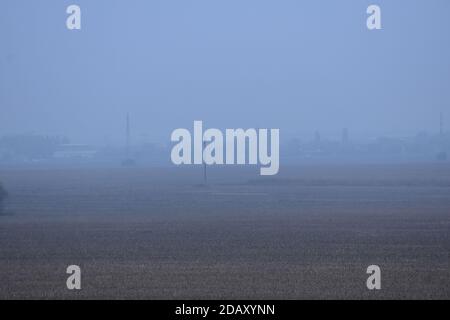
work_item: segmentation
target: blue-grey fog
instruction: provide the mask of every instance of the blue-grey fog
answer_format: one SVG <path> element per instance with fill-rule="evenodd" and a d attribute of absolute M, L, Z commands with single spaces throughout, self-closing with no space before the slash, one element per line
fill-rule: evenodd
<path fill-rule="evenodd" d="M 113 144 L 123 143 L 125 113 L 132 117 L 134 139 L 168 144 L 172 129 L 187 126 L 198 118 L 213 127 L 261 127 L 280 128 L 281 139 L 313 137 L 315 131 L 328 136 L 340 136 L 342 128 L 348 128 L 353 136 L 413 135 L 420 131 L 437 132 L 439 123 L 439 113 L 450 109 L 450 46 L 446 32 L 450 29 L 449 1 L 305 1 L 283 0 L 209 1 L 203 0 L 181 1 L 47 1 L 2 0 L 0 12 L 0 135 L 28 133 L 65 136 L 78 143 Z M 374 2 L 382 9 L 382 30 L 368 30 L 366 26 L 366 8 Z M 82 13 L 82 30 L 67 30 L 66 25 L 66 9 L 71 3 L 80 6 Z"/>
<path fill-rule="evenodd" d="M 163 316 L 269 314 L 285 314 L 283 304 L 247 303 L 238 300 L 359 299 L 449 299 L 450 153 L 450 0 L 1 0 L 0 5 L 0 299 L 107 299 L 184 300 L 165 309 Z M 200 299 L 234 300 L 238 302 L 214 307 Z M 155 319 L 156 306 L 145 311 Z"/>

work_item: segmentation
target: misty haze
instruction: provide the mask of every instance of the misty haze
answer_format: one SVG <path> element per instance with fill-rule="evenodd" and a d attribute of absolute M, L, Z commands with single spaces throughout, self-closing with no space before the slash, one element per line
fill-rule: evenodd
<path fill-rule="evenodd" d="M 291 0 L 199 1 L 76 1 L 82 12 L 80 30 L 66 28 L 68 1 L 38 1 L 8 0 L 1 4 L 0 18 L 0 299 L 115 298 L 152 299 L 448 299 L 450 282 L 449 260 L 450 240 L 450 55 L 448 1 L 376 1 L 382 9 L 382 29 L 368 31 L 366 9 L 372 1 L 297 1 Z M 193 121 L 202 121 L 205 128 L 279 129 L 279 155 L 274 176 L 260 176 L 261 164 L 174 164 L 170 155 L 175 144 L 170 135 L 179 127 L 193 131 Z M 80 266 L 83 276 L 81 292 L 66 289 L 66 267 L 73 264 Z M 371 291 L 366 288 L 366 267 L 375 264 L 382 269 L 382 289 Z"/>

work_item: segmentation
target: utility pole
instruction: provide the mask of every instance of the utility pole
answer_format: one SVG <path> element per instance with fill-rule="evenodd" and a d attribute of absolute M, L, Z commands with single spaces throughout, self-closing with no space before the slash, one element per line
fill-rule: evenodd
<path fill-rule="evenodd" d="M 207 167 L 205 160 L 203 159 L 204 170 L 203 174 L 204 182 L 205 186 L 207 183 L 207 169 L 206 165 Z M 207 142 L 203 141 L 203 152 L 205 149 L 206 143 Z"/>
<path fill-rule="evenodd" d="M 126 148 L 125 153 L 126 151 L 126 156 L 124 160 L 122 162 L 122 166 L 131 167 L 129 166 L 134 166 L 135 164 L 134 160 L 131 158 L 130 153 L 130 128 L 130 120 L 129 115 L 127 112 L 126 119 Z"/>
<path fill-rule="evenodd" d="M 126 118 L 126 159 L 129 159 L 130 139 L 130 128 L 129 117 L 129 113 L 127 113 Z"/>

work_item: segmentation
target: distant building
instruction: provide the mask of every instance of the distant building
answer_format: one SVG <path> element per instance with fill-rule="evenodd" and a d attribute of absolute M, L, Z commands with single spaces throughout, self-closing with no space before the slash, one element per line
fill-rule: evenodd
<path fill-rule="evenodd" d="M 97 150 L 92 147 L 88 145 L 80 144 L 63 144 L 58 147 L 58 150 L 53 153 L 53 158 L 58 159 L 70 159 L 79 158 L 77 159 L 84 158 L 84 159 L 93 158 L 97 154 Z"/>
<path fill-rule="evenodd" d="M 348 129 L 346 128 L 345 127 L 342 131 L 342 143 L 344 144 L 348 144 L 349 140 L 349 138 Z"/>
<path fill-rule="evenodd" d="M 321 136 L 319 132 L 320 131 L 316 131 L 315 133 L 314 140 L 315 144 L 320 144 L 321 140 Z"/>

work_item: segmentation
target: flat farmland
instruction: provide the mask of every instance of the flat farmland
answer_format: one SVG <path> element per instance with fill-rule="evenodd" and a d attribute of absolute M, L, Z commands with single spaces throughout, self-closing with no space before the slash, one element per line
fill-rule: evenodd
<path fill-rule="evenodd" d="M 222 299 L 450 299 L 449 251 L 450 247 L 450 165 L 429 163 L 401 165 L 333 165 L 285 167 L 276 178 L 259 177 L 259 169 L 227 168 L 213 168 L 208 171 L 208 185 L 202 185 L 202 168 L 130 168 L 50 170 L 38 169 L 0 169 L 0 179 L 10 194 L 4 215 L 0 216 L 0 299 Z M 66 267 L 73 264 L 80 265 L 82 272 L 82 291 L 66 290 Z M 382 277 L 382 290 L 370 291 L 366 288 L 366 267 L 372 264 L 380 265 Z"/>

